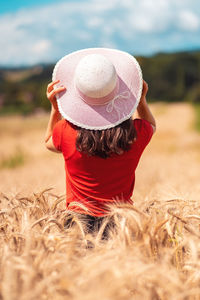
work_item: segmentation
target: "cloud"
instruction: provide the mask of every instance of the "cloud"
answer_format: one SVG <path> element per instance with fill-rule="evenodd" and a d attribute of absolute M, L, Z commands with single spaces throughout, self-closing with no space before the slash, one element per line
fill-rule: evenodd
<path fill-rule="evenodd" d="M 188 10 L 184 10 L 179 13 L 179 25 L 182 30 L 187 31 L 198 31 L 200 27 L 200 18 L 193 12 Z"/>
<path fill-rule="evenodd" d="M 138 1 L 134 0 L 81 0 L 71 1 L 64 2 L 56 2 L 56 4 L 41 6 L 31 9 L 26 9 L 10 14 L 0 16 L 0 65 L 8 65 L 35 64 L 41 62 L 53 62 L 70 52 L 83 48 L 92 47 L 112 47 L 138 54 L 148 55 L 160 51 L 168 51 L 184 49 L 196 47 L 200 47 L 200 6 L 197 0 L 142 0 Z"/>
<path fill-rule="evenodd" d="M 48 50 L 49 50 L 51 45 L 50 41 L 43 39 L 45 40 L 40 40 L 33 45 L 33 50 L 32 48 L 33 53 L 35 53 L 41 55 L 45 55 Z"/>

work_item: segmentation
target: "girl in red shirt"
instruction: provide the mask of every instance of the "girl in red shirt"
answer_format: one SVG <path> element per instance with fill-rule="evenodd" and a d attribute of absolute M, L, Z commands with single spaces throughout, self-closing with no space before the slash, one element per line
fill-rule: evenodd
<path fill-rule="evenodd" d="M 49 150 L 62 153 L 65 162 L 66 178 L 66 204 L 69 212 L 74 213 L 87 223 L 87 230 L 92 231 L 100 226 L 104 216 L 109 214 L 109 206 L 117 202 L 132 203 L 131 197 L 133 192 L 135 181 L 135 171 L 142 153 L 149 142 L 156 129 L 155 120 L 147 104 L 146 97 L 148 86 L 146 82 L 142 80 L 141 71 L 135 59 L 127 53 L 110 49 L 92 48 L 75 52 L 61 59 L 54 69 L 53 80 L 47 87 L 47 97 L 51 103 L 52 108 L 45 139 L 46 146 Z M 137 109 L 138 118 L 132 120 L 132 114 Z M 118 63 L 123 57 L 123 64 Z"/>

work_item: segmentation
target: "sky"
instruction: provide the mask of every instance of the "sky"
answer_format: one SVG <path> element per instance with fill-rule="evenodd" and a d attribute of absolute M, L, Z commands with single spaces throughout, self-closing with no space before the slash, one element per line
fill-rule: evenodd
<path fill-rule="evenodd" d="M 9 66 L 13 67 L 22 66 L 29 66 L 41 63 L 54 63 L 63 56 L 79 49 L 94 47 L 103 47 L 114 48 L 128 52 L 134 55 L 152 55 L 159 52 L 167 52 L 191 50 L 200 50 L 200 0 L 65 0 L 8 0 L 10 1 L 0 0 L 0 66 Z"/>

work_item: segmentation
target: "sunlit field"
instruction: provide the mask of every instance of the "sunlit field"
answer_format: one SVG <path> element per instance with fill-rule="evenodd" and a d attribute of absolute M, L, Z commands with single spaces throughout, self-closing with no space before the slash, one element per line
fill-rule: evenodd
<path fill-rule="evenodd" d="M 160 299 L 165 300 L 173 299 L 200 300 L 200 135 L 195 129 L 195 115 L 193 107 L 188 104 L 173 104 L 157 103 L 150 106 L 157 120 L 157 131 L 141 159 L 136 174 L 136 182 L 133 196 L 134 206 L 119 205 L 112 208 L 110 217 L 106 218 L 99 232 L 93 235 L 85 233 L 82 225 L 75 219 L 76 226 L 68 230 L 63 227 L 68 214 L 65 208 L 65 175 L 62 155 L 49 152 L 44 146 L 44 136 L 49 116 L 41 113 L 30 117 L 0 117 L 0 124 L 0 271 L 0 300 L 44 300 L 59 300 L 63 299 L 88 300 Z M 116 226 L 109 230 L 109 240 L 102 239 L 103 230 L 111 218 Z"/>

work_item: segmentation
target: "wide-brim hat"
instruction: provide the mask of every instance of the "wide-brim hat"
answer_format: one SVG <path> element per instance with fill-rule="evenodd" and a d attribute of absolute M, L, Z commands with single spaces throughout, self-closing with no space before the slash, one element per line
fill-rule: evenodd
<path fill-rule="evenodd" d="M 105 48 L 89 48 L 74 52 L 65 56 L 58 61 L 54 68 L 52 77 L 53 81 L 60 80 L 58 86 L 62 85 L 66 87 L 66 91 L 59 93 L 57 97 L 58 108 L 63 118 L 80 127 L 88 129 L 102 130 L 113 127 L 130 118 L 136 109 L 141 96 L 143 86 L 142 71 L 137 61 L 132 55 L 120 50 Z"/>

